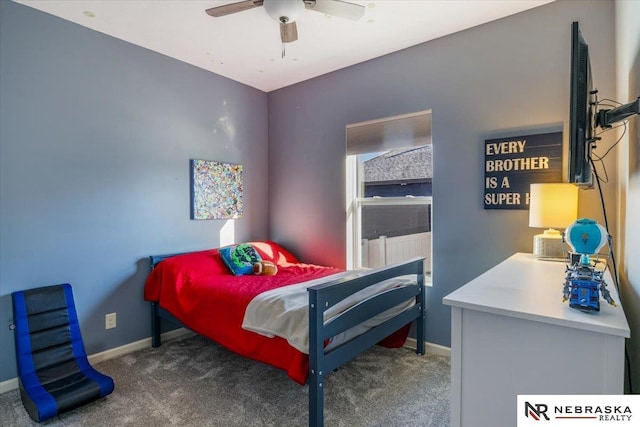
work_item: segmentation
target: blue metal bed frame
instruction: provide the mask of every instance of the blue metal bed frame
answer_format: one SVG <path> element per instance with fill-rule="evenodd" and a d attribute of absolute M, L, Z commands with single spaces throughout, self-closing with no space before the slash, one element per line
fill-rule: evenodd
<path fill-rule="evenodd" d="M 309 378 L 309 427 L 320 427 L 324 425 L 324 376 L 343 365 L 413 320 L 417 321 L 416 330 L 417 354 L 424 355 L 425 351 L 426 294 L 424 286 L 424 258 L 414 258 L 405 262 L 366 271 L 355 271 L 351 275 L 309 288 Z M 325 311 L 345 298 L 369 286 L 387 279 L 408 274 L 417 274 L 417 286 L 411 285 L 394 288 L 374 296 L 350 308 L 325 324 L 323 318 Z M 324 341 L 357 325 L 401 303 L 415 297 L 416 303 L 380 325 L 328 352 L 324 351 Z M 180 321 L 159 306 L 158 302 L 152 302 L 152 347 L 161 346 L 161 318 L 183 325 Z M 150 256 L 152 270 L 162 260 L 179 254 Z"/>

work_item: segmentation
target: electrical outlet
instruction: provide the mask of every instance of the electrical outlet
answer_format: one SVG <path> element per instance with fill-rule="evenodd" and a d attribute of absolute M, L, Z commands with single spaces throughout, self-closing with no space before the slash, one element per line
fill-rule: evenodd
<path fill-rule="evenodd" d="M 114 312 L 115 313 L 110 313 L 105 315 L 105 329 L 111 329 L 116 327 L 116 313 Z"/>

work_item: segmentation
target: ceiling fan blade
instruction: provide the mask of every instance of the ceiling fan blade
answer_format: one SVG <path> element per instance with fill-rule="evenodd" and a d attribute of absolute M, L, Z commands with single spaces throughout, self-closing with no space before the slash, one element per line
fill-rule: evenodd
<path fill-rule="evenodd" d="M 261 6 L 263 5 L 264 0 L 247 0 L 211 8 L 206 10 L 207 14 L 214 17 L 219 17 L 246 10 Z"/>
<path fill-rule="evenodd" d="M 285 23 L 280 21 L 280 31 L 281 39 L 283 43 L 289 43 L 297 40 L 298 36 L 296 22 L 294 21 Z"/>
<path fill-rule="evenodd" d="M 364 16 L 365 11 L 365 7 L 361 5 L 339 0 L 303 0 L 307 9 L 327 14 L 333 16 L 339 17 L 352 20 L 358 20 Z"/>

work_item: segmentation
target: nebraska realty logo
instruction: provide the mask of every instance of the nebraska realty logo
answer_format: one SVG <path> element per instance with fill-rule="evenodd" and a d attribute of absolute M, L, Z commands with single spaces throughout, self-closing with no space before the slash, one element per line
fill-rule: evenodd
<path fill-rule="evenodd" d="M 609 425 L 640 425 L 640 395 L 518 395 L 517 402 L 518 411 L 517 420 L 517 427 L 534 426 L 560 426 L 583 427 Z"/>

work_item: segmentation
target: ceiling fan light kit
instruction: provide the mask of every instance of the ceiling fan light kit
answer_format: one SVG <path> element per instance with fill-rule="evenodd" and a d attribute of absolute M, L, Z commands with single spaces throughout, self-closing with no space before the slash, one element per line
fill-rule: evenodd
<path fill-rule="evenodd" d="M 282 23 L 293 22 L 302 14 L 305 8 L 305 3 L 302 1 L 280 0 L 264 0 L 264 8 L 268 15 L 275 20 Z"/>

